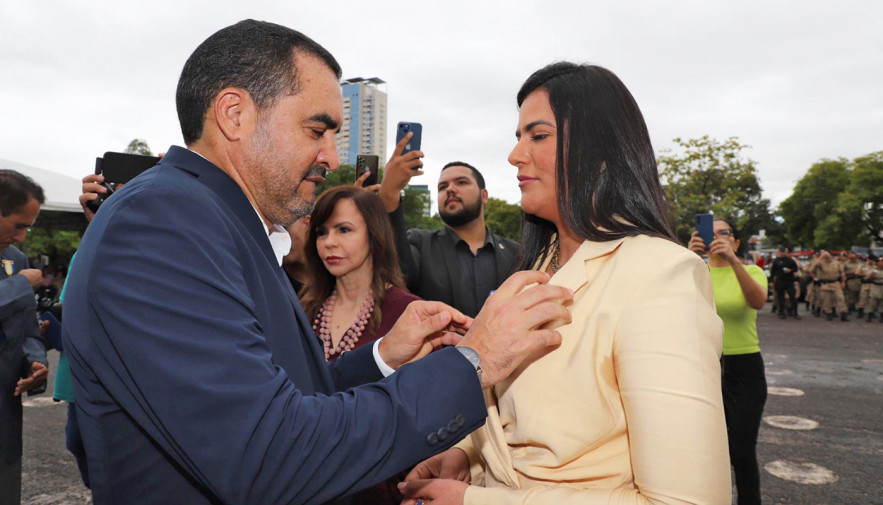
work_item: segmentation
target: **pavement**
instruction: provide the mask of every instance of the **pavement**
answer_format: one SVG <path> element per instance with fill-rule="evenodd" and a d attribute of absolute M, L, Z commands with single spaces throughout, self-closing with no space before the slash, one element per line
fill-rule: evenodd
<path fill-rule="evenodd" d="M 858 321 L 827 321 L 804 314 L 802 320 L 780 320 L 770 312 L 768 306 L 759 313 L 758 325 L 770 392 L 765 409 L 758 445 L 763 503 L 779 505 L 856 505 L 883 504 L 883 323 Z M 23 503 L 37 505 L 67 505 L 91 503 L 90 495 L 80 481 L 75 462 L 65 448 L 64 439 L 66 404 L 52 402 L 51 393 L 25 399 L 24 420 Z M 50 353 L 51 373 L 55 370 L 58 354 Z"/>

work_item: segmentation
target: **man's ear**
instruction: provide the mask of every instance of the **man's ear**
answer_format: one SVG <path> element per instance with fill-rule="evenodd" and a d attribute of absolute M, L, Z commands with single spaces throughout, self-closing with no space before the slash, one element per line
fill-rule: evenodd
<path fill-rule="evenodd" d="M 480 191 L 482 205 L 486 205 L 488 201 L 488 197 L 489 198 L 487 189 L 485 188 Z"/>
<path fill-rule="evenodd" d="M 235 142 L 250 134 L 256 123 L 257 110 L 250 96 L 244 89 L 230 87 L 222 90 L 216 95 L 210 114 L 220 131 L 228 141 Z"/>

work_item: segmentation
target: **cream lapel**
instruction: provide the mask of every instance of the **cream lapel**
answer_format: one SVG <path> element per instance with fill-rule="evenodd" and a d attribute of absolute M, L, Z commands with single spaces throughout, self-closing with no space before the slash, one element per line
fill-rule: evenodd
<path fill-rule="evenodd" d="M 520 489 L 520 480 L 512 462 L 511 454 L 500 417 L 496 391 L 499 385 L 484 392 L 485 400 L 488 407 L 488 417 L 485 427 L 473 433 L 474 445 L 480 449 L 486 464 L 485 473 L 501 484 L 512 489 Z M 550 284 L 566 287 L 574 291 L 575 295 L 591 281 L 605 262 L 593 260 L 609 255 L 616 251 L 625 238 L 604 242 L 584 241 L 571 258 L 551 277 Z M 546 270 L 551 258 L 550 257 L 537 269 Z M 559 321 L 548 323 L 547 327 L 559 327 L 563 323 Z"/>

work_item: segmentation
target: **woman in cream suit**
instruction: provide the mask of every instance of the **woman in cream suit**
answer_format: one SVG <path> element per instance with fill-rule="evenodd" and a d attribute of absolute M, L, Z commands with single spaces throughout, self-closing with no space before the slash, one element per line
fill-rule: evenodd
<path fill-rule="evenodd" d="M 645 122 L 631 94 L 614 74 L 603 68 L 561 62 L 534 72 L 519 91 L 518 141 L 508 159 L 517 169 L 525 220 L 520 269 L 536 268 L 553 274 L 550 282 L 573 289 L 572 322 L 557 328 L 564 340 L 559 348 L 526 364 L 508 379 L 485 392 L 489 416 L 486 424 L 457 447 L 419 464 L 401 486 L 409 504 L 675 504 L 722 504 L 730 502 L 731 491 L 727 441 L 720 386 L 721 322 L 715 312 L 708 269 L 701 259 L 677 243 L 665 217 L 665 203 Z"/>

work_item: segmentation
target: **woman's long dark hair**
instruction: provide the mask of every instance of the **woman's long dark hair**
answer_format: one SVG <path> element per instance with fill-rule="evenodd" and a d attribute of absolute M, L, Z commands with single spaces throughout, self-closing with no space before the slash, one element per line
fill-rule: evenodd
<path fill-rule="evenodd" d="M 372 276 L 371 289 L 375 302 L 375 306 L 370 323 L 371 328 L 379 327 L 382 317 L 382 307 L 387 286 L 391 285 L 405 289 L 404 279 L 399 264 L 393 231 L 386 212 L 379 197 L 372 192 L 353 186 L 338 186 L 325 191 L 319 196 L 311 216 L 309 235 L 305 246 L 306 260 L 309 278 L 300 292 L 300 297 L 306 313 L 311 321 L 315 319 L 324 302 L 332 293 L 336 284 L 336 279 L 325 267 L 318 253 L 316 242 L 318 228 L 325 225 L 340 200 L 348 199 L 352 201 L 361 214 L 367 226 L 369 246 L 372 259 Z"/>
<path fill-rule="evenodd" d="M 529 94 L 537 90 L 546 90 L 559 129 L 556 162 L 558 205 L 563 221 L 572 231 L 585 240 L 606 241 L 642 234 L 660 237 L 678 242 L 666 218 L 666 202 L 659 178 L 654 154 L 644 119 L 634 98 L 615 74 L 601 67 L 563 62 L 557 62 L 542 68 L 529 77 L 518 92 L 517 101 L 520 107 Z M 550 221 L 525 213 L 520 254 L 515 263 L 515 270 L 532 269 L 538 259 L 544 260 L 549 253 L 549 244 L 557 229 Z"/>

